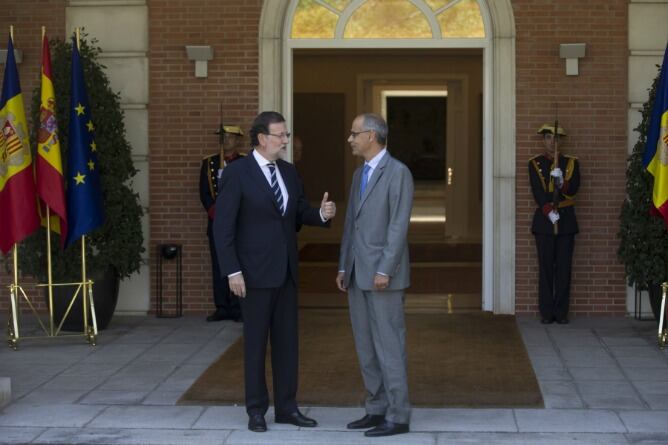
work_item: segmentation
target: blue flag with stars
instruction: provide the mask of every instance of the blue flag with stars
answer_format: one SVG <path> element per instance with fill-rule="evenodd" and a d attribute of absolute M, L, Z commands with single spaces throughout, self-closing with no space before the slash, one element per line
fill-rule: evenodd
<path fill-rule="evenodd" d="M 82 236 L 90 232 L 104 223 L 104 215 L 102 203 L 102 194 L 98 167 L 97 148 L 95 141 L 92 117 L 84 80 L 83 70 L 79 53 L 75 40 L 73 38 L 70 116 L 69 125 L 67 171 L 67 212 L 69 229 L 67 234 L 66 247 Z"/>

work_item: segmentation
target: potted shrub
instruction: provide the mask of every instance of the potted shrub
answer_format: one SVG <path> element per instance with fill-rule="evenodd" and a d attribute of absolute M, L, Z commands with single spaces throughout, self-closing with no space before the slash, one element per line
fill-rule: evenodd
<path fill-rule="evenodd" d="M 103 70 L 104 66 L 97 61 L 100 51 L 94 39 L 89 43 L 83 34 L 80 41 L 80 53 L 95 129 L 105 221 L 104 225 L 86 236 L 86 255 L 87 273 L 95 281 L 93 294 L 99 329 L 104 329 L 111 318 L 117 301 L 119 281 L 138 271 L 141 263 L 141 255 L 144 250 L 141 223 L 142 210 L 138 194 L 131 189 L 131 181 L 137 172 L 131 158 L 131 145 L 127 142 L 119 94 L 111 90 L 109 80 Z M 50 42 L 52 57 L 52 79 L 56 95 L 56 111 L 63 162 L 63 169 L 67 168 L 71 67 L 71 40 L 64 41 L 53 38 Z M 81 281 L 81 242 L 78 241 L 61 251 L 59 234 L 52 233 L 53 283 Z M 46 282 L 47 266 L 46 252 L 47 246 L 45 229 L 43 227 L 20 245 L 19 261 L 21 271 L 35 276 L 42 282 Z M 31 138 L 35 152 L 39 122 L 40 94 L 39 86 L 33 93 L 31 112 L 33 124 Z M 77 298 L 78 314 L 74 306 L 63 327 L 69 330 L 81 330 L 83 326 L 81 311 L 81 298 Z M 53 292 L 63 290 L 66 295 L 54 299 L 56 323 L 60 320 L 69 302 L 72 289 L 56 287 Z M 61 304 L 65 304 L 65 308 L 57 308 Z"/>
<path fill-rule="evenodd" d="M 668 279 L 668 232 L 662 219 L 654 215 L 650 210 L 652 206 L 653 176 L 642 166 L 642 160 L 645 149 L 648 128 L 659 79 L 658 74 L 649 90 L 649 100 L 643 105 L 641 122 L 634 130 L 640 134 L 629 158 L 626 173 L 626 189 L 627 195 L 622 207 L 620 219 L 620 245 L 618 251 L 619 258 L 624 263 L 627 282 L 629 286 L 635 286 L 636 290 L 648 291 L 651 306 L 654 316 L 658 320 L 662 293 L 660 284 Z"/>

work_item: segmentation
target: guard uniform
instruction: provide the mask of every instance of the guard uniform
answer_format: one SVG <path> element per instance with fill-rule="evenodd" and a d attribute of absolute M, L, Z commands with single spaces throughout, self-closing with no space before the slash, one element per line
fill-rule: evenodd
<path fill-rule="evenodd" d="M 544 153 L 529 160 L 529 174 L 532 193 L 538 206 L 534 214 L 531 231 L 535 235 L 539 264 L 539 308 L 543 323 L 555 321 L 559 323 L 568 323 L 572 258 L 575 234 L 579 232 L 574 208 L 575 198 L 580 183 L 579 164 L 576 157 L 559 154 L 558 166 L 563 173 L 563 184 L 558 190 L 558 204 L 557 208 L 559 216 L 557 223 L 553 224 L 549 218 L 549 213 L 556 208 L 553 202 L 555 181 L 550 173 L 555 168 L 552 153 Z M 553 130 L 553 127 L 543 126 L 538 133 L 544 133 L 545 128 Z M 559 133 L 565 135 L 560 129 Z"/>
<path fill-rule="evenodd" d="M 241 312 L 238 297 L 230 292 L 228 278 L 221 276 L 220 268 L 216 252 L 213 231 L 213 220 L 215 216 L 215 201 L 220 191 L 220 176 L 226 165 L 240 158 L 239 154 L 235 152 L 231 155 L 224 158 L 222 164 L 220 153 L 205 157 L 202 161 L 200 172 L 199 190 L 201 202 L 208 215 L 207 230 L 211 260 L 214 297 L 214 302 L 216 306 L 216 312 L 206 319 L 210 321 L 214 321 L 226 319 L 241 320 Z M 222 126 L 222 131 L 239 135 L 243 135 L 241 128 L 234 126 Z"/>

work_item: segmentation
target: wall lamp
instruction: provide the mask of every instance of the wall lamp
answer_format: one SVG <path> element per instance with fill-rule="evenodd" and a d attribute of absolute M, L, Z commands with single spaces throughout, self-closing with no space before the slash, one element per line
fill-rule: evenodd
<path fill-rule="evenodd" d="M 560 44 L 560 57 L 566 60 L 566 75 L 573 76 L 579 75 L 578 62 L 579 58 L 585 57 L 585 53 L 586 43 L 574 43 L 572 44 Z"/>
<path fill-rule="evenodd" d="M 200 78 L 205 78 L 208 76 L 207 71 L 207 62 L 213 58 L 213 50 L 211 46 L 205 45 L 187 45 L 185 46 L 187 54 L 189 60 L 195 60 L 195 77 Z"/>

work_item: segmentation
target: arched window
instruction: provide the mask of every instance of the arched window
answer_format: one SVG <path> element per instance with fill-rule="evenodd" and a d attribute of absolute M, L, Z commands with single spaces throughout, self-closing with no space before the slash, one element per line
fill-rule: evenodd
<path fill-rule="evenodd" d="M 478 39 L 486 37 L 483 17 L 477 0 L 298 0 L 294 11 L 290 34 L 290 39 Z"/>

